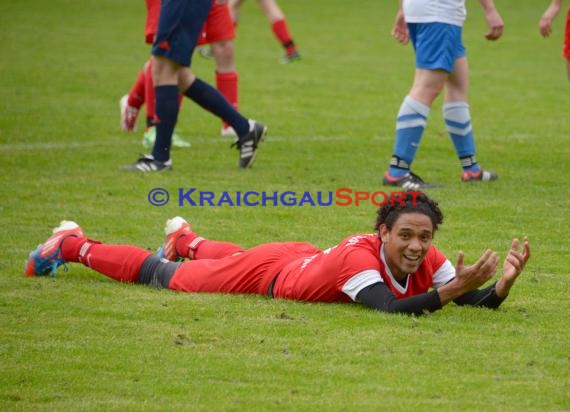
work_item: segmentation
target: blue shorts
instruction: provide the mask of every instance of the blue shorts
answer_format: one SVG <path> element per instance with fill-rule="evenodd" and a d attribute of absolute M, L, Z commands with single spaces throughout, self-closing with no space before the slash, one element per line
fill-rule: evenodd
<path fill-rule="evenodd" d="M 415 50 L 416 56 L 416 67 L 422 69 L 434 70 L 441 69 L 449 73 L 453 72 L 453 68 L 456 60 L 466 55 L 466 51 L 462 41 L 462 27 L 444 23 L 408 23 L 408 27 L 410 38 Z"/>
<path fill-rule="evenodd" d="M 152 54 L 156 56 L 163 56 L 183 66 L 189 67 L 191 63 L 191 57 L 210 9 L 213 3 L 212 0 L 162 0 L 158 28 L 155 41 L 152 48 Z"/>

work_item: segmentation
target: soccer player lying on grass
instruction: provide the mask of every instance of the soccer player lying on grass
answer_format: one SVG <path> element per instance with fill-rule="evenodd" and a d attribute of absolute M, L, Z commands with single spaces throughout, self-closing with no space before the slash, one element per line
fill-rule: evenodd
<path fill-rule="evenodd" d="M 235 244 L 205 239 L 194 232 L 183 218 L 176 217 L 166 222 L 166 239 L 157 256 L 141 248 L 125 245 L 107 245 L 86 238 L 78 224 L 64 220 L 47 241 L 30 254 L 25 270 L 27 276 L 54 274 L 57 267 L 65 262 L 78 262 L 117 281 L 146 284 L 186 292 L 200 292 L 246 294 L 260 294 L 268 297 L 320 302 L 357 302 L 381 311 L 420 314 L 437 310 L 453 300 L 456 304 L 496 308 L 504 301 L 530 256 L 529 242 L 525 236 L 522 246 L 514 239 L 503 265 L 503 273 L 497 282 L 478 290 L 496 273 L 500 257 L 494 252 L 487 249 L 473 265 L 465 266 L 464 255 L 460 251 L 455 268 L 432 243 L 433 235 L 444 219 L 438 204 L 420 192 L 408 192 L 405 196 L 378 209 L 375 234 L 360 234 L 349 236 L 336 246 L 321 251 L 309 243 L 292 242 L 263 244 L 246 250 Z"/>

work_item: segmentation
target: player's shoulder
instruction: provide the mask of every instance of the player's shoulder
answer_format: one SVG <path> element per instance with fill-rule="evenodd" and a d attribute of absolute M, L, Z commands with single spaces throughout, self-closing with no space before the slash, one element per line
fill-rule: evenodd
<path fill-rule="evenodd" d="M 346 238 L 334 248 L 336 256 L 348 267 L 357 272 L 367 269 L 380 270 L 380 252 L 381 242 L 377 234 L 367 234 L 362 233 L 350 235 Z"/>
<path fill-rule="evenodd" d="M 373 234 L 356 234 L 346 237 L 342 242 L 337 245 L 337 249 L 342 250 L 341 254 L 362 256 L 367 255 L 374 256 L 375 259 L 379 257 L 381 242 L 377 234 L 371 233 Z"/>
<path fill-rule="evenodd" d="M 379 244 L 380 242 L 378 235 L 373 233 L 369 233 L 367 234 L 354 234 L 346 237 L 341 243 L 347 246 L 353 246 L 374 245 Z"/>

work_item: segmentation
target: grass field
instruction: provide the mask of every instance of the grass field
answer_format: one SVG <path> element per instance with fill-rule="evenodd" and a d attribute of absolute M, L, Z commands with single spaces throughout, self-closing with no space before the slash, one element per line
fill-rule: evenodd
<path fill-rule="evenodd" d="M 396 112 L 413 79 L 413 49 L 400 46 L 388 36 L 398 2 L 281 1 L 304 60 L 288 66 L 278 64 L 281 51 L 253 0 L 245 3 L 236 43 L 242 113 L 267 123 L 271 130 L 252 170 L 237 170 L 237 154 L 219 134 L 220 122 L 188 101 L 184 102 L 177 131 L 194 146 L 173 151 L 174 171 L 150 175 L 129 174 L 118 170 L 141 154 L 140 135 L 123 135 L 118 128 L 118 99 L 128 91 L 149 50 L 143 43 L 144 2 L 132 0 L 24 0 L 0 2 L 0 194 L 0 238 L 4 251 L 0 266 L 0 410 L 436 410 L 570 411 L 570 313 L 568 261 L 570 125 L 570 92 L 561 53 L 564 18 L 559 16 L 552 39 L 542 40 L 536 23 L 547 3 L 534 0 L 496 0 L 506 22 L 505 37 L 495 44 L 484 41 L 485 24 L 478 2 L 468 0 L 469 16 L 464 32 L 471 69 L 470 103 L 480 162 L 501 176 L 494 184 L 466 185 L 459 181 L 460 169 L 441 117 L 441 99 L 435 104 L 413 169 L 424 178 L 444 185 L 429 192 L 442 206 L 446 219 L 434 242 L 453 262 L 460 249 L 471 263 L 489 246 L 504 256 L 513 237 L 530 236 L 533 257 L 509 298 L 498 311 L 451 306 L 421 318 L 377 313 L 356 305 L 318 304 L 268 300 L 257 296 L 191 295 L 116 283 L 75 264 L 54 278 L 23 278 L 24 259 L 62 218 L 77 220 L 90 237 L 110 243 L 130 243 L 154 250 L 162 241 L 164 220 L 177 214 L 187 217 L 201 234 L 250 246 L 268 241 L 307 240 L 324 249 L 350 234 L 370 231 L 375 218 L 375 205 L 315 207 L 230 207 L 152 206 L 147 200 L 148 191 L 159 186 L 175 194 L 179 188 L 216 192 L 259 191 L 332 191 L 342 187 L 366 191 L 387 190 L 379 184 L 393 147 Z M 213 62 L 195 57 L 194 70 L 203 79 L 213 82 Z"/>

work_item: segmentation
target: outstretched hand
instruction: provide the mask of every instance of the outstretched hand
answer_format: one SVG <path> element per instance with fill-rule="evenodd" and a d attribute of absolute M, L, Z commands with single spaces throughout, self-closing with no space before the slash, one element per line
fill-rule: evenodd
<path fill-rule="evenodd" d="M 456 277 L 457 281 L 461 282 L 462 287 L 465 292 L 475 289 L 484 284 L 488 280 L 494 276 L 498 267 L 499 259 L 497 254 L 491 250 L 487 249 L 473 265 L 467 266 L 464 265 L 464 253 L 459 251 L 456 267 Z"/>
<path fill-rule="evenodd" d="M 503 266 L 503 274 L 497 283 L 496 288 L 496 292 L 499 297 L 506 297 L 510 289 L 518 277 L 522 272 L 530 256 L 530 248 L 528 238 L 525 236 L 523 240 L 523 244 L 521 250 L 519 251 L 520 243 L 518 239 L 514 239 L 510 249 L 505 259 Z"/>

